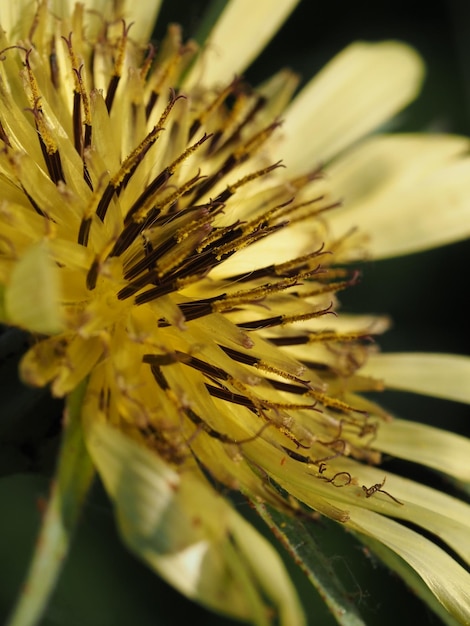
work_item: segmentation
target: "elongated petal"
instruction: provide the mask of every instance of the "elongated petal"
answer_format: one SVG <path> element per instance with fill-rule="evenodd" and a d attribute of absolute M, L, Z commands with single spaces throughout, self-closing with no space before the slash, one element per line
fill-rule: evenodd
<path fill-rule="evenodd" d="M 422 528 L 431 533 L 454 550 L 466 563 L 470 563 L 470 505 L 446 493 L 411 480 L 390 473 L 386 473 L 384 482 L 384 472 L 374 467 L 358 469 L 351 460 L 343 466 L 352 472 L 360 470 L 361 480 L 367 485 L 379 485 L 381 490 L 375 492 L 370 496 L 360 493 L 363 498 L 362 507 L 398 519 L 404 520 Z M 357 506 L 357 497 L 341 488 L 337 494 L 339 498 L 349 499 L 352 506 Z M 403 504 L 398 505 L 394 498 Z"/>
<path fill-rule="evenodd" d="M 295 7 L 299 0 L 284 0 L 280 2 L 273 2 L 269 0 L 259 0 L 255 2 L 248 0 L 231 0 L 228 4 L 209 36 L 206 49 L 193 68 L 185 84 L 185 88 L 197 84 L 203 86 L 212 86 L 220 82 L 225 82 L 236 74 L 242 73 L 269 41 Z"/>
<path fill-rule="evenodd" d="M 470 623 L 470 597 L 468 591 L 470 587 L 470 575 L 446 553 L 426 538 L 394 521 L 366 510 L 357 508 L 351 511 L 351 521 L 347 523 L 354 529 L 379 540 L 399 555 L 417 571 L 440 602 L 460 623 L 465 624 Z"/>
<path fill-rule="evenodd" d="M 415 97 L 423 76 L 423 64 L 416 52 L 404 44 L 392 41 L 376 44 L 360 42 L 352 44 L 331 61 L 303 90 L 286 112 L 283 128 L 285 135 L 283 158 L 291 171 L 304 171 L 316 164 L 323 164 L 356 141 L 382 124 L 395 114 Z"/>
<path fill-rule="evenodd" d="M 145 2 L 134 2 L 131 0 L 125 0 L 118 3 L 110 3 L 106 0 L 82 0 L 81 4 L 85 5 L 85 10 L 90 11 L 96 14 L 100 14 L 106 18 L 115 17 L 116 4 L 119 6 L 119 11 L 118 16 L 124 20 L 128 26 L 132 23 L 133 25 L 130 33 L 131 37 L 143 42 L 145 42 L 150 38 L 156 19 L 161 4 L 161 0 L 145 0 Z M 52 9 L 55 14 L 61 16 L 71 15 L 77 0 L 53 0 L 52 5 Z"/>
<path fill-rule="evenodd" d="M 463 355 L 410 353 L 393 353 L 372 355 L 363 369 L 361 373 L 383 379 L 387 387 L 466 403 L 470 403 L 470 358 Z"/>
<path fill-rule="evenodd" d="M 269 544 L 238 516 L 226 502 L 194 473 L 189 471 L 179 475 L 160 459 L 110 427 L 94 423 L 88 434 L 89 449 L 109 493 L 115 504 L 120 527 L 123 538 L 132 550 L 184 594 L 214 609 L 241 619 L 251 619 L 255 624 L 264 625 L 269 623 L 268 609 L 265 605 L 264 594 L 278 607 L 281 621 L 286 626 L 303 625 L 304 621 L 295 592 L 279 559 Z"/>
<path fill-rule="evenodd" d="M 405 581 L 406 585 L 432 609 L 440 618 L 445 626 L 459 626 L 459 622 L 450 615 L 430 591 L 420 576 L 418 576 L 414 569 L 394 552 L 382 544 L 378 541 L 363 535 L 360 540 L 371 548 L 374 554 L 380 558 L 384 563 Z"/>
<path fill-rule="evenodd" d="M 329 175 L 335 194 L 343 200 L 343 207 L 331 215 L 331 226 L 333 235 L 340 237 L 352 227 L 359 226 L 368 238 L 368 255 L 374 258 L 385 258 L 422 250 L 466 238 L 470 233 L 470 203 L 468 199 L 468 180 L 470 173 L 470 159 L 457 160 L 459 156 L 469 149 L 469 141 L 462 137 L 438 135 L 433 136 L 399 135 L 372 138 L 331 165 Z"/>
<path fill-rule="evenodd" d="M 463 481 L 470 482 L 470 440 L 465 437 L 446 431 L 426 425 L 405 420 L 395 419 L 391 422 L 382 424 L 373 445 L 382 451 L 399 458 L 413 461 L 440 471 Z"/>

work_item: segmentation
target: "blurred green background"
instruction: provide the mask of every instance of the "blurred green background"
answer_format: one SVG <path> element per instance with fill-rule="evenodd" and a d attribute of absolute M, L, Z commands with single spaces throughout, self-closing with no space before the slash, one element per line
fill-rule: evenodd
<path fill-rule="evenodd" d="M 414 45 L 426 59 L 428 74 L 421 98 L 400 117 L 400 130 L 428 131 L 433 130 L 470 134 L 470 3 L 437 1 L 352 2 L 303 0 L 275 39 L 246 74 L 255 85 L 279 68 L 288 65 L 308 79 L 342 48 L 354 40 L 401 39 Z M 106 498 L 98 484 L 85 510 L 81 525 L 54 599 L 43 623 L 48 626 L 155 626 L 194 622 L 210 626 L 226 626 L 235 623 L 209 613 L 182 598 L 129 555 L 119 542 Z M 60 429 L 60 405 L 42 393 L 22 388 L 12 372 L 25 339 L 15 331 L 0 336 L 0 381 L 3 397 L 22 397 L 22 407 L 2 406 L 0 456 L 0 620 L 2 624 L 24 575 L 40 519 L 41 502 L 46 496 Z M 386 350 L 453 352 L 470 354 L 467 299 L 470 250 L 468 243 L 460 243 L 432 252 L 364 265 L 362 283 L 342 296 L 345 311 L 387 313 L 394 319 L 394 328 L 379 341 Z M 350 598 L 357 604 L 367 624 L 417 623 L 439 625 L 440 621 L 425 608 L 401 582 L 329 523 L 319 523 L 313 531 L 337 576 L 341 577 Z M 464 405 L 389 392 L 380 401 L 398 415 L 432 423 L 469 436 L 469 411 Z M 206 1 L 166 0 L 154 36 L 161 38 L 169 21 L 181 22 L 188 37 L 198 30 Z M 334 623 L 315 592 L 293 565 L 289 565 L 297 582 L 312 625 L 327 626 Z M 418 477 L 430 483 L 436 478 L 424 472 Z M 239 509 L 251 515 L 246 504 L 239 498 Z"/>

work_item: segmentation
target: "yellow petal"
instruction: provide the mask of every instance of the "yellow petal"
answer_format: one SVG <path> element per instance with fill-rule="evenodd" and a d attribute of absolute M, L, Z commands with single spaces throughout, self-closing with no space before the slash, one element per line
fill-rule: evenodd
<path fill-rule="evenodd" d="M 269 608 L 265 603 L 266 596 L 277 607 L 282 626 L 303 626 L 304 619 L 293 587 L 278 556 L 268 543 L 250 525 L 243 521 L 221 496 L 211 489 L 200 475 L 189 470 L 180 475 L 159 458 L 109 426 L 86 420 L 88 448 L 115 506 L 120 530 L 128 546 L 171 584 L 187 596 L 217 611 L 264 626 L 270 623 Z"/>
<path fill-rule="evenodd" d="M 333 235 L 339 238 L 356 225 L 368 238 L 368 254 L 374 258 L 385 258 L 422 250 L 466 238 L 470 233 L 470 203 L 468 199 L 468 181 L 470 174 L 470 159 L 457 160 L 469 147 L 468 138 L 440 135 L 396 135 L 372 138 L 351 151 L 328 168 L 328 172 L 335 195 L 343 200 L 343 207 L 332 214 L 330 223 Z"/>
<path fill-rule="evenodd" d="M 465 502 L 438 490 L 390 473 L 386 473 L 386 483 L 380 488 L 386 491 L 377 491 L 370 497 L 364 497 L 364 492 L 360 493 L 361 507 L 392 517 L 408 521 L 416 527 L 424 528 L 449 546 L 468 563 L 470 563 L 470 506 Z M 350 461 L 341 466 L 352 472 L 360 472 L 361 480 L 366 486 L 382 484 L 384 477 L 383 470 L 371 467 L 362 467 L 360 470 L 354 462 Z M 336 496 L 350 502 L 355 498 L 344 489 L 338 490 Z M 350 506 L 357 506 L 359 500 L 356 495 L 355 500 Z M 401 502 L 401 506 L 394 501 L 392 497 Z"/>
<path fill-rule="evenodd" d="M 461 355 L 421 353 L 392 353 L 371 355 L 360 373 L 382 379 L 388 388 L 428 395 L 466 403 L 470 403 L 470 357 Z"/>
<path fill-rule="evenodd" d="M 284 0 L 280 2 L 272 2 L 272 0 L 230 0 L 207 39 L 207 46 L 195 65 L 184 84 L 185 88 L 197 86 L 211 87 L 220 82 L 225 83 L 236 75 L 243 72 L 270 40 L 300 0 Z"/>
<path fill-rule="evenodd" d="M 465 437 L 427 425 L 394 418 L 392 422 L 381 424 L 373 446 L 388 454 L 427 466 L 466 482 L 470 482 L 470 440 Z"/>
<path fill-rule="evenodd" d="M 7 32 L 9 36 L 24 36 L 24 34 L 30 26 L 36 7 L 34 4 L 26 0 L 19 0 L 16 2 L 2 2 L 0 5 L 0 26 Z"/>
<path fill-rule="evenodd" d="M 351 521 L 347 524 L 354 529 L 379 540 L 403 558 L 422 578 L 443 606 L 462 624 L 470 624 L 470 575 L 450 556 L 426 538 L 394 521 L 366 510 L 357 508 L 351 511 Z"/>
<path fill-rule="evenodd" d="M 117 3 L 111 3 L 107 0 L 80 0 L 87 12 L 100 15 L 109 20 L 124 19 L 128 27 L 133 22 L 130 36 L 142 42 L 147 42 L 151 35 L 162 0 L 145 0 L 145 2 L 138 2 L 131 0 L 124 0 Z M 76 3 L 76 0 L 53 0 L 50 3 L 52 12 L 61 17 L 70 16 Z M 116 12 L 114 5 L 119 6 L 119 11 Z"/>
<path fill-rule="evenodd" d="M 423 77 L 423 64 L 417 53 L 406 45 L 394 41 L 375 44 L 357 42 L 345 49 L 311 80 L 287 110 L 283 127 L 285 138 L 283 158 L 291 171 L 303 171 L 326 162 L 359 139 L 388 120 L 415 97 Z M 299 142 L 299 136 L 305 139 Z"/>
<path fill-rule="evenodd" d="M 8 322 L 33 332 L 44 334 L 56 334 L 62 329 L 63 325 L 59 302 L 60 296 L 60 282 L 57 267 L 51 258 L 47 242 L 40 242 L 29 249 L 14 267 L 10 281 L 5 292 L 5 311 Z"/>

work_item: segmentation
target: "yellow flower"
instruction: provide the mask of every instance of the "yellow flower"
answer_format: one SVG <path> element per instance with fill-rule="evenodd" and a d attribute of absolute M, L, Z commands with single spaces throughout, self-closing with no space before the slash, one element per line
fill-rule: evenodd
<path fill-rule="evenodd" d="M 36 340 L 21 364 L 21 378 L 35 386 L 50 385 L 53 395 L 69 397 L 69 419 L 84 437 L 86 448 L 114 504 L 121 533 L 128 546 L 182 593 L 214 609 L 257 624 L 270 624 L 269 604 L 284 625 L 304 624 L 296 594 L 275 552 L 235 511 L 214 485 L 241 491 L 254 502 L 266 503 L 289 514 L 319 512 L 390 548 L 416 570 L 446 610 L 462 623 L 470 622 L 469 575 L 445 550 L 404 523 L 410 522 L 438 537 L 467 563 L 470 557 L 470 507 L 460 500 L 378 468 L 382 452 L 432 467 L 465 482 L 470 479 L 468 440 L 412 422 L 390 419 L 386 412 L 360 394 L 387 386 L 469 401 L 469 360 L 452 356 L 375 354 L 369 337 L 386 329 L 386 319 L 337 314 L 337 292 L 353 285 L 357 277 L 349 262 L 418 251 L 467 236 L 470 212 L 468 140 L 448 135 L 379 135 L 362 139 L 414 99 L 424 71 L 416 52 L 401 43 L 353 44 L 336 58 L 291 101 L 298 79 L 285 70 L 254 90 L 237 78 L 297 3 L 229 1 L 202 52 L 173 25 L 159 48 L 146 45 L 160 2 L 6 2 L 1 7 L 0 122 L 0 276 L 3 322 L 29 330 Z M 41 611 L 22 608 L 11 623 L 33 623 Z M 77 442 L 65 436 L 61 464 Z M 79 487 L 58 480 L 82 493 L 88 483 L 85 470 Z M 58 491 L 50 507 L 62 506 L 65 492 Z"/>

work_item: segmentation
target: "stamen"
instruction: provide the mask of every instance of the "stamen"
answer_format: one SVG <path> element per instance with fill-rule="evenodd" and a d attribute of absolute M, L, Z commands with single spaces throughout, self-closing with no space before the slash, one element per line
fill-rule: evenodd
<path fill-rule="evenodd" d="M 247 330 L 254 330 L 289 324 L 299 321 L 304 321 L 328 314 L 336 315 L 333 309 L 333 303 L 331 302 L 329 306 L 323 309 L 303 314 L 293 315 L 279 315 L 250 322 L 245 322 L 237 324 L 238 327 Z"/>
<path fill-rule="evenodd" d="M 148 211 L 157 193 L 168 181 L 182 163 L 202 145 L 208 140 L 209 135 L 204 135 L 201 139 L 191 145 L 176 159 L 159 174 L 145 189 L 129 210 L 125 217 L 125 225 L 132 219 L 142 220 L 142 214 Z"/>
<path fill-rule="evenodd" d="M 215 142 L 215 137 L 209 148 L 209 154 L 212 154 L 216 149 L 220 151 L 227 149 L 230 145 L 235 143 L 240 140 L 241 134 L 244 128 L 248 126 L 253 120 L 258 112 L 262 109 L 266 102 L 265 98 L 261 96 L 257 96 L 252 107 L 250 109 L 245 116 L 236 127 L 230 136 L 219 146 L 219 142 L 222 135 L 218 136 Z"/>
<path fill-rule="evenodd" d="M 230 172 L 237 166 L 240 165 L 256 152 L 267 139 L 271 136 L 275 129 L 279 126 L 279 122 L 275 122 L 260 131 L 231 153 L 216 173 L 207 179 L 199 187 L 193 201 L 198 201 L 205 195 Z M 225 199 L 216 198 L 223 203 Z M 279 167 L 279 163 L 275 165 Z"/>
<path fill-rule="evenodd" d="M 365 493 L 367 499 L 373 495 L 373 494 L 378 492 L 383 493 L 400 505 L 404 505 L 404 503 L 400 501 L 388 492 L 382 489 L 382 488 L 386 480 L 386 476 L 381 483 L 377 483 L 371 486 L 372 487 L 367 487 L 363 484 L 362 488 Z"/>
<path fill-rule="evenodd" d="M 157 364 L 158 366 L 167 365 L 177 362 L 185 364 L 203 373 L 207 376 L 218 379 L 228 380 L 229 376 L 224 370 L 192 356 L 178 351 L 173 353 L 164 355 L 159 355 L 147 354 L 143 356 L 143 363 Z"/>
<path fill-rule="evenodd" d="M 235 79 L 219 92 L 209 105 L 205 107 L 193 122 L 189 131 L 189 141 L 206 121 L 213 112 L 221 106 L 231 93 L 233 93 L 240 81 L 239 77 Z"/>
<path fill-rule="evenodd" d="M 255 412 L 256 412 L 256 407 L 254 403 L 250 399 L 243 395 L 235 393 L 223 387 L 216 387 L 212 385 L 207 384 L 205 385 L 209 392 L 212 396 L 229 402 L 235 404 L 240 405 L 246 407 Z"/>
<path fill-rule="evenodd" d="M 158 138 L 160 134 L 164 129 L 164 124 L 173 107 L 177 100 L 184 96 L 175 96 L 172 91 L 171 97 L 167 106 L 161 116 L 159 122 L 147 135 L 142 141 L 126 158 L 122 163 L 118 172 L 113 176 L 104 192 L 97 209 L 97 215 L 103 222 L 110 203 L 114 194 L 119 195 L 121 189 L 125 187 L 137 168 L 144 158 L 148 151 Z"/>
<path fill-rule="evenodd" d="M 11 148 L 11 144 L 9 139 L 7 135 L 1 122 L 0 120 L 0 140 L 2 140 L 7 146 Z"/>
<path fill-rule="evenodd" d="M 156 219 L 167 207 L 172 205 L 176 199 L 182 196 L 188 188 L 192 187 L 199 179 L 199 174 L 195 177 L 179 188 L 171 195 L 164 198 L 145 215 L 143 211 L 143 217 L 136 215 L 134 220 L 125 225 L 112 250 L 109 256 L 119 256 L 125 252 L 134 241 L 146 230 L 154 226 Z M 168 264 L 169 256 L 166 264 L 162 260 L 158 268 L 157 276 L 161 277 L 176 267 L 185 260 L 187 254 L 190 254 L 204 237 L 210 227 L 207 219 L 202 221 L 195 238 L 194 246 L 183 246 L 173 255 L 172 259 Z M 156 249 L 149 254 L 143 261 L 144 265 L 149 267 L 152 264 L 156 264 L 166 253 L 166 255 L 181 242 L 183 238 L 180 232 L 167 240 Z M 135 273 L 135 267 L 134 265 L 131 272 Z"/>
<path fill-rule="evenodd" d="M 121 76 L 123 68 L 128 35 L 130 29 L 132 25 L 126 26 L 125 20 L 122 20 L 123 30 L 122 36 L 118 45 L 113 74 L 111 77 L 108 87 L 105 100 L 106 107 L 109 113 L 111 110 Z"/>
<path fill-rule="evenodd" d="M 49 64 L 51 81 L 54 87 L 58 90 L 60 83 L 60 73 L 58 65 L 57 58 L 56 43 L 55 38 L 52 38 L 51 43 L 51 51 L 49 55 Z"/>
<path fill-rule="evenodd" d="M 264 424 L 253 436 L 237 440 L 234 439 L 225 434 L 219 432 L 211 427 L 191 409 L 185 409 L 184 411 L 188 418 L 207 434 L 213 438 L 227 444 L 238 445 L 251 442 L 259 438 L 265 429 L 271 425 L 270 423 Z"/>

